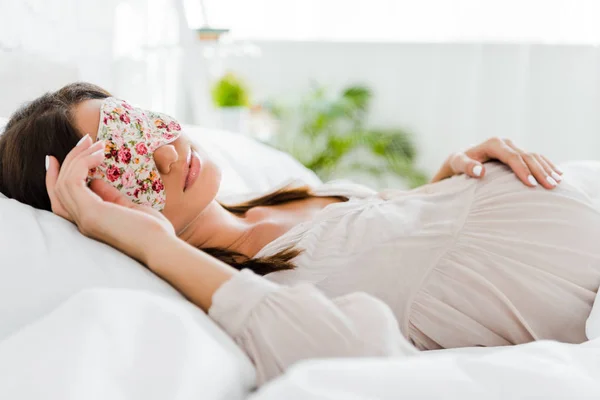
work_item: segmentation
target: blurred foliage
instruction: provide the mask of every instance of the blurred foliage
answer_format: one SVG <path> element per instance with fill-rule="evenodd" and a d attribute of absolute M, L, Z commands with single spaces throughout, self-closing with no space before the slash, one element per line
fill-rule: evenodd
<path fill-rule="evenodd" d="M 402 177 L 409 187 L 417 187 L 427 182 L 427 176 L 414 165 L 417 152 L 415 145 L 410 134 L 402 129 L 372 129 L 367 127 L 366 120 L 373 93 L 365 86 L 349 86 L 337 95 L 331 96 L 322 86 L 315 86 L 297 108 L 288 108 L 271 106 L 271 111 L 280 122 L 280 130 L 270 143 L 276 147 L 289 153 L 313 171 L 324 181 L 337 177 L 343 177 L 357 172 L 378 178 L 386 174 Z"/>
<path fill-rule="evenodd" d="M 218 107 L 224 108 L 225 107 L 245 107 L 249 106 L 248 90 L 242 81 L 237 76 L 232 73 L 227 73 L 216 82 L 212 88 L 211 94 L 212 94 L 213 103 Z"/>

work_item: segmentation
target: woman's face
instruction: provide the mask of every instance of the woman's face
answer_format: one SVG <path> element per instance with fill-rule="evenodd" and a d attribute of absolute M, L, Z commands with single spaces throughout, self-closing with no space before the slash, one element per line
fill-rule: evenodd
<path fill-rule="evenodd" d="M 162 212 L 170 221 L 178 233 L 190 224 L 215 198 L 219 188 L 221 177 L 221 171 L 202 149 L 193 145 L 183 133 L 178 139 L 157 149 L 153 156 L 162 181 L 165 187 L 166 203 Z M 101 99 L 83 101 L 74 108 L 75 125 L 80 132 L 89 133 L 95 142 L 100 120 L 100 109 L 103 102 Z"/>

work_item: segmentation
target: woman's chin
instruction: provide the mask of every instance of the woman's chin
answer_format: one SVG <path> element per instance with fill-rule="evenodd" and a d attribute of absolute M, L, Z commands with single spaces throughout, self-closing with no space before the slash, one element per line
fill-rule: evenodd
<path fill-rule="evenodd" d="M 221 171 L 215 164 L 209 161 L 204 164 L 200 174 L 192 186 L 188 187 L 185 192 L 181 193 L 177 199 L 171 197 L 171 201 L 169 201 L 169 192 L 167 187 L 167 201 L 163 210 L 163 214 L 171 223 L 178 234 L 188 229 L 189 227 L 216 198 L 218 192 L 220 187 L 221 177 Z"/>
<path fill-rule="evenodd" d="M 216 198 L 220 187 L 222 173 L 219 167 L 210 160 L 208 158 L 204 163 L 197 180 L 195 181 L 193 186 L 188 188 L 184 194 L 184 202 L 195 208 L 203 204 L 207 206 L 210 202 Z"/>

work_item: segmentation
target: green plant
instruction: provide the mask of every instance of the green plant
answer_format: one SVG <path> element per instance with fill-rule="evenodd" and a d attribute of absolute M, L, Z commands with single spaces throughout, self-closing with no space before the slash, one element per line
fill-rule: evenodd
<path fill-rule="evenodd" d="M 377 178 L 389 175 L 402 177 L 411 188 L 427 183 L 427 176 L 414 165 L 417 152 L 410 134 L 401 129 L 374 129 L 366 127 L 366 119 L 372 95 L 370 90 L 363 86 L 351 86 L 345 89 L 337 96 L 330 96 L 323 87 L 315 86 L 296 111 L 280 107 L 272 107 L 272 111 L 280 121 L 281 128 L 279 134 L 274 137 L 273 145 L 282 150 L 289 152 L 307 167 L 313 170 L 321 179 L 326 180 L 358 172 Z"/>
<path fill-rule="evenodd" d="M 226 107 L 246 107 L 249 105 L 248 92 L 246 87 L 241 80 L 232 73 L 227 73 L 216 82 L 212 88 L 211 94 L 215 106 L 223 108 Z"/>

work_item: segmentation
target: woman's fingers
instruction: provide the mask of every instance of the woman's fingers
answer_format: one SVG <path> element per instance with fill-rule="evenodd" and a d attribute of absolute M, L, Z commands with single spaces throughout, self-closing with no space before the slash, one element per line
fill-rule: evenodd
<path fill-rule="evenodd" d="M 86 205 L 90 205 L 98 198 L 95 194 L 91 192 L 87 186 L 87 179 L 89 175 L 89 170 L 96 167 L 102 163 L 104 159 L 104 148 L 103 143 L 98 142 L 79 155 L 77 158 L 72 161 L 65 173 L 65 179 L 61 186 L 60 193 L 64 194 L 64 198 L 72 201 L 64 201 L 69 203 L 68 210 L 73 216 L 82 212 L 79 206 Z"/>
<path fill-rule="evenodd" d="M 58 161 L 55 157 L 47 155 L 45 160 L 46 172 L 46 176 L 45 180 L 46 184 L 46 188 L 52 204 L 56 201 L 55 191 L 55 187 L 58 179 L 60 167 Z"/>
<path fill-rule="evenodd" d="M 534 187 L 537 186 L 537 182 L 532 173 L 531 169 L 522 156 L 520 152 L 509 145 L 510 143 L 503 143 L 490 150 L 489 154 L 491 158 L 497 159 L 510 167 L 518 178 L 526 185 L 530 187 Z"/>
<path fill-rule="evenodd" d="M 81 213 L 79 205 L 86 201 L 88 202 L 96 196 L 86 188 L 86 180 L 89 174 L 89 170 L 101 164 L 104 159 L 104 143 L 101 141 L 92 144 L 90 136 L 86 135 L 80 141 L 69 153 L 61 166 L 56 158 L 52 156 L 47 156 L 47 164 L 46 183 L 48 194 L 50 198 L 53 212 L 69 220 L 73 221 L 78 219 Z"/>
<path fill-rule="evenodd" d="M 91 137 L 87 134 L 81 138 L 74 148 L 68 153 L 63 162 L 63 166 L 69 165 L 71 161 L 87 149 L 93 144 Z"/>
<path fill-rule="evenodd" d="M 547 179 L 551 182 L 550 183 L 556 182 L 557 183 L 561 182 L 563 178 L 562 178 L 560 174 L 558 174 L 542 156 L 538 154 L 533 154 L 533 155 L 542 167 L 546 173 L 548 177 Z"/>
<path fill-rule="evenodd" d="M 77 180 L 87 178 L 90 169 L 99 165 L 104 159 L 104 141 L 99 141 L 77 153 L 72 159 L 67 162 L 65 158 L 62 168 L 68 172 L 64 175 L 67 175 L 71 178 Z"/>
<path fill-rule="evenodd" d="M 556 187 L 557 183 L 547 172 L 543 165 L 539 161 L 535 154 L 529 153 L 521 155 L 529 167 L 533 176 L 540 185 L 547 189 L 552 189 Z"/>
<path fill-rule="evenodd" d="M 485 169 L 481 163 L 469 157 L 467 154 L 461 152 L 452 155 L 450 161 L 450 165 L 454 173 L 457 174 L 464 173 L 472 177 L 479 178 L 483 177 L 485 174 Z"/>
<path fill-rule="evenodd" d="M 553 172 L 554 170 L 557 174 L 562 175 L 563 173 L 563 171 L 551 161 L 546 157 L 542 155 L 539 156 L 552 168 Z"/>
<path fill-rule="evenodd" d="M 131 208 L 134 206 L 132 202 L 125 197 L 122 193 L 108 183 L 104 181 L 95 179 L 91 182 L 90 186 L 91 190 L 95 193 L 104 201 L 120 205 L 126 207 Z"/>
<path fill-rule="evenodd" d="M 50 199 L 52 212 L 64 218 L 72 221 L 68 214 L 62 205 L 57 195 L 56 187 L 59 175 L 60 165 L 58 161 L 55 157 L 51 156 L 46 156 L 45 164 L 46 166 L 46 186 L 48 195 Z"/>
<path fill-rule="evenodd" d="M 495 137 L 490 139 L 479 145 L 471 148 L 464 153 L 457 153 L 450 157 L 438 174 L 439 175 L 443 172 L 450 177 L 449 169 L 455 174 L 464 172 L 473 177 L 482 176 L 485 172 L 485 167 L 480 164 L 490 160 L 497 160 L 509 166 L 517 177 L 527 186 L 534 187 L 540 184 L 547 189 L 553 189 L 562 179 L 560 169 L 545 157 L 536 153 L 528 153 L 519 148 L 509 139 L 503 139 Z"/>
<path fill-rule="evenodd" d="M 520 155 L 527 165 L 534 179 L 546 189 L 551 189 L 555 188 L 558 182 L 552 177 L 552 169 L 547 167 L 547 163 L 540 162 L 541 158 L 535 153 L 527 153 L 513 144 L 510 140 L 506 140 L 506 144 L 517 153 Z"/>
<path fill-rule="evenodd" d="M 104 144 L 101 142 L 97 142 L 94 146 L 90 147 L 90 149 L 81 160 L 86 170 L 86 177 L 89 173 L 89 170 L 96 167 L 102 163 L 105 159 L 104 152 Z"/>

